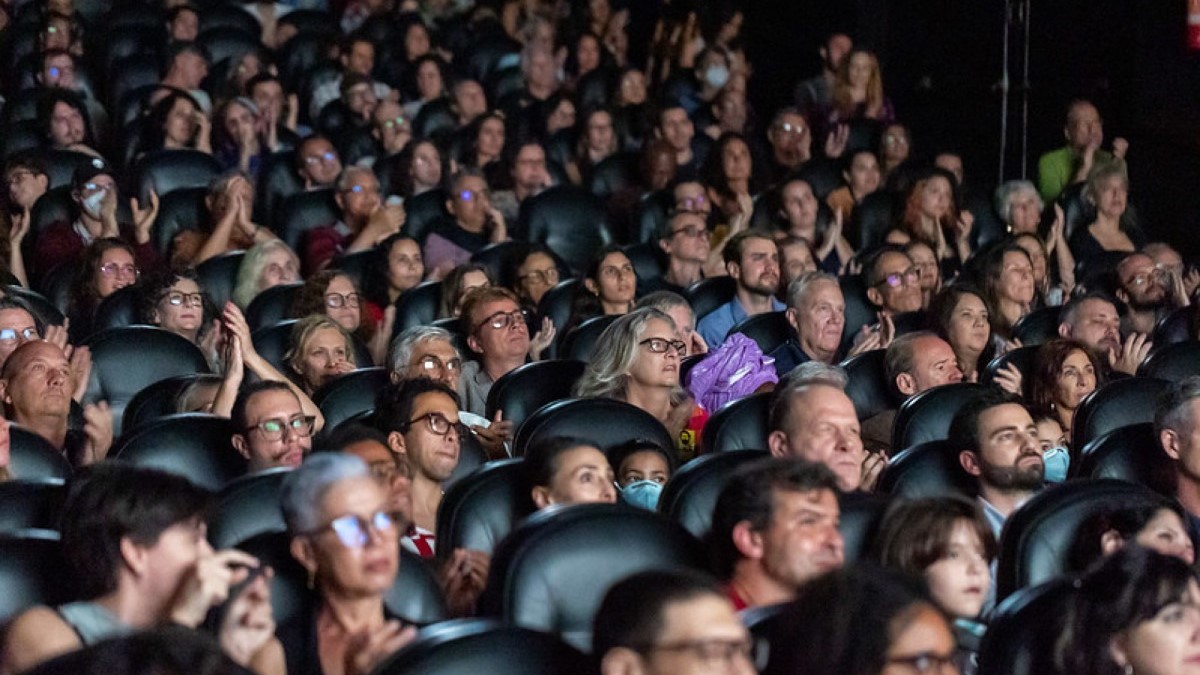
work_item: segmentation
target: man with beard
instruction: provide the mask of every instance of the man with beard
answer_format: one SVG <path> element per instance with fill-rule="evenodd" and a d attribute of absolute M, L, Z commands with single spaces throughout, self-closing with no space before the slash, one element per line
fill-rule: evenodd
<path fill-rule="evenodd" d="M 1114 302 L 1107 296 L 1097 292 L 1092 292 L 1072 299 L 1062 310 L 1058 332 L 1060 336 L 1081 341 L 1102 356 L 1101 361 L 1107 363 L 1112 372 L 1118 372 L 1133 376 L 1153 345 L 1145 334 L 1132 334 L 1122 342 L 1120 328 L 1120 318 Z"/>
<path fill-rule="evenodd" d="M 1188 297 L 1181 277 L 1156 265 L 1154 260 L 1147 254 L 1139 252 L 1130 254 L 1121 260 L 1116 269 L 1119 285 L 1116 296 L 1129 307 L 1122 321 L 1122 329 L 1125 334 L 1138 333 L 1148 334 L 1152 332 L 1158 320 L 1174 309 L 1188 304 Z"/>
<path fill-rule="evenodd" d="M 1154 417 L 1155 431 L 1163 451 L 1171 462 L 1175 496 L 1190 515 L 1191 526 L 1193 530 L 1200 524 L 1200 433 L 1200 429 L 1197 425 L 1200 412 L 1200 377 L 1192 376 L 1174 384 L 1158 399 Z"/>
<path fill-rule="evenodd" d="M 948 437 L 953 449 L 959 451 L 959 462 L 964 470 L 978 481 L 978 498 L 988 522 L 998 540 L 1005 520 L 1043 486 L 1044 460 L 1036 426 L 1030 414 L 1015 395 L 997 389 L 988 391 L 965 404 L 953 418 Z"/>
<path fill-rule="evenodd" d="M 240 392 L 231 410 L 231 421 L 235 431 L 231 440 L 233 446 L 247 461 L 247 472 L 255 472 L 278 467 L 296 468 L 312 450 L 312 436 L 315 430 L 315 418 L 305 414 L 299 398 L 287 384 L 274 381 L 265 381 L 250 385 Z"/>
<path fill-rule="evenodd" d="M 723 251 L 726 271 L 736 282 L 735 298 L 703 317 L 696 328 L 711 350 L 719 347 L 730 329 L 748 317 L 772 311 L 784 311 L 785 305 L 774 298 L 780 275 L 778 251 L 775 242 L 769 233 L 753 229 L 740 232 L 730 238 Z"/>

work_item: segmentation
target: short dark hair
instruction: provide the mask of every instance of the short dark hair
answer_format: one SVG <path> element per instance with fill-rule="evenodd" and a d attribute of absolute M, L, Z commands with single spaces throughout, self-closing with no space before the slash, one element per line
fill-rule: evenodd
<path fill-rule="evenodd" d="M 1156 436 L 1164 430 L 1184 431 L 1185 424 L 1189 426 L 1194 425 L 1196 421 L 1191 414 L 1189 403 L 1193 400 L 1200 398 L 1200 376 L 1190 376 L 1172 384 L 1163 392 L 1159 396 L 1156 402 L 1154 420 L 1154 425 Z"/>
<path fill-rule="evenodd" d="M 267 380 L 253 383 L 242 388 L 236 398 L 230 414 L 231 423 L 236 434 L 244 434 L 249 423 L 246 417 L 246 409 L 252 397 L 260 393 L 270 391 L 285 391 L 295 396 L 294 392 L 289 385 L 283 382 Z"/>
<path fill-rule="evenodd" d="M 396 383 L 389 383 L 379 392 L 376 398 L 375 412 L 372 416 L 372 422 L 376 428 L 385 434 L 395 431 L 402 432 L 408 428 L 408 423 L 411 418 L 416 399 L 423 394 L 438 393 L 448 396 L 457 408 L 461 406 L 458 394 L 442 382 L 422 377 L 403 379 Z"/>
<path fill-rule="evenodd" d="M 367 441 L 373 441 L 388 447 L 387 435 L 378 429 L 359 421 L 349 421 L 335 427 L 320 439 L 320 445 L 314 452 L 342 452 L 348 446 Z"/>
<path fill-rule="evenodd" d="M 657 442 L 645 439 L 635 439 L 610 448 L 605 453 L 612 468 L 618 475 L 618 480 L 620 479 L 619 472 L 621 464 L 634 454 L 645 452 L 651 452 L 661 455 L 668 466 L 668 475 L 673 475 L 677 463 L 677 459 L 673 448 L 669 449 L 663 447 Z"/>
<path fill-rule="evenodd" d="M 886 244 L 874 252 L 868 259 L 863 269 L 863 275 L 866 288 L 872 288 L 878 285 L 884 280 L 882 274 L 878 268 L 885 255 L 896 253 L 909 257 L 907 253 L 902 246 L 894 244 Z"/>
<path fill-rule="evenodd" d="M 980 448 L 979 419 L 984 412 L 1001 405 L 1012 404 L 1022 405 L 1022 398 L 995 387 L 989 387 L 974 395 L 958 410 L 951 422 L 948 434 L 948 440 L 954 451 L 968 450 L 977 452 Z"/>
<path fill-rule="evenodd" d="M 641 651 L 657 642 L 664 628 L 666 610 L 672 604 L 684 602 L 703 596 L 723 597 L 713 579 L 697 571 L 684 569 L 672 570 L 654 570 L 637 573 L 614 584 L 606 593 L 595 615 L 592 636 L 593 654 L 598 661 L 610 650 L 620 647 Z"/>
<path fill-rule="evenodd" d="M 560 459 L 566 452 L 579 447 L 599 447 L 596 442 L 578 437 L 564 436 L 552 436 L 538 439 L 526 448 L 522 465 L 530 486 L 549 486 L 560 467 Z"/>
<path fill-rule="evenodd" d="M 1059 315 L 1059 324 L 1073 324 L 1083 304 L 1090 301 L 1097 300 L 1103 301 L 1111 304 L 1115 308 L 1119 307 L 1118 301 L 1110 295 L 1104 292 L 1096 290 L 1092 290 L 1082 294 L 1072 297 L 1062 308 Z"/>
<path fill-rule="evenodd" d="M 736 263 L 741 264 L 743 250 L 745 242 L 750 239 L 764 239 L 775 243 L 774 237 L 768 232 L 764 230 L 756 228 L 752 228 L 736 233 L 728 239 L 725 247 L 722 252 L 723 261 L 726 265 L 730 263 Z"/>
<path fill-rule="evenodd" d="M 61 527 L 63 553 L 73 573 L 82 599 L 93 599 L 115 590 L 118 582 L 118 571 L 123 563 L 120 547 L 121 540 L 127 538 L 139 545 L 150 546 L 171 526 L 202 516 L 209 502 L 210 493 L 180 476 L 163 471 L 126 464 L 108 462 L 95 465 L 72 481 L 64 506 Z"/>
<path fill-rule="evenodd" d="M 40 335 L 44 335 L 45 331 L 45 322 L 27 301 L 15 295 L 7 295 L 0 298 L 0 311 L 9 310 L 22 310 L 28 312 L 33 319 L 35 327 Z"/>
<path fill-rule="evenodd" d="M 1104 557 L 1101 538 L 1109 531 L 1115 531 L 1126 543 L 1133 543 L 1137 534 L 1162 510 L 1168 510 L 1174 513 L 1185 526 L 1187 535 L 1194 540 L 1194 536 L 1190 531 L 1188 515 L 1177 501 L 1154 493 L 1148 503 L 1129 506 L 1109 508 L 1094 514 L 1088 518 L 1077 528 L 1068 552 L 1068 567 L 1069 571 L 1082 572 Z"/>
<path fill-rule="evenodd" d="M 43 138 L 50 138 L 52 118 L 55 106 L 61 102 L 76 110 L 84 120 L 85 137 L 84 144 L 92 144 L 91 122 L 83 96 L 75 91 L 58 87 L 53 87 L 42 91 L 38 100 L 37 109 L 38 128 Z"/>
<path fill-rule="evenodd" d="M 826 490 L 838 495 L 837 479 L 830 469 L 824 465 L 793 458 L 767 458 L 742 467 L 733 473 L 719 494 L 714 510 L 709 538 L 709 549 L 713 558 L 714 569 L 721 578 L 729 578 L 741 555 L 732 540 L 733 529 L 740 522 L 747 521 L 754 530 L 762 530 L 769 526 L 774 514 L 775 493 L 780 491 L 805 493 Z"/>
<path fill-rule="evenodd" d="M 922 575 L 928 567 L 949 554 L 951 536 L 957 524 L 966 521 L 981 543 L 984 555 L 990 562 L 998 553 L 998 546 L 994 535 L 976 502 L 958 495 L 949 495 L 899 502 L 886 514 L 875 538 L 875 557 L 880 564 L 912 575 Z"/>

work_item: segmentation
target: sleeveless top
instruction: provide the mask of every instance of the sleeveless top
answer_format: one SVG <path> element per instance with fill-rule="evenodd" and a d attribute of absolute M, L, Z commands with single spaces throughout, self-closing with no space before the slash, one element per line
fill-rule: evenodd
<path fill-rule="evenodd" d="M 75 632 L 80 639 L 83 645 L 88 646 L 105 639 L 122 635 L 133 632 L 131 628 L 119 622 L 113 614 L 99 604 L 92 602 L 74 602 L 57 607 L 56 612 Z"/>

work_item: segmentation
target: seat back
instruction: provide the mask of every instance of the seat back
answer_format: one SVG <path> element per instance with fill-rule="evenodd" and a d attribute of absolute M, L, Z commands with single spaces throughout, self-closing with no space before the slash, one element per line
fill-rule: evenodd
<path fill-rule="evenodd" d="M 38 293 L 20 286 L 9 285 L 4 287 L 3 292 L 8 295 L 18 298 L 26 303 L 32 311 L 35 317 L 47 326 L 64 324 L 64 314 L 45 297 Z"/>
<path fill-rule="evenodd" d="M 122 328 L 135 325 L 148 325 L 142 320 L 140 303 L 142 298 L 141 288 L 135 286 L 128 286 L 117 290 L 105 298 L 101 300 L 96 309 L 92 326 L 93 334 L 106 329 Z"/>
<path fill-rule="evenodd" d="M 612 242 L 603 202 L 593 194 L 571 185 L 559 185 L 548 189 L 537 195 L 526 200 L 522 205 L 515 238 L 546 245 L 566 262 L 576 277 L 582 275 L 591 259 L 596 253 Z"/>
<path fill-rule="evenodd" d="M 571 397 L 573 387 L 582 375 L 586 364 L 576 360 L 546 360 L 525 364 L 504 375 L 492 385 L 487 398 L 486 417 L 493 419 L 497 411 L 503 411 L 504 419 L 512 422 L 515 428 L 538 409 L 554 401 Z"/>
<path fill-rule="evenodd" d="M 892 449 L 899 450 L 924 442 L 943 439 L 947 437 L 951 420 L 961 407 L 988 389 L 985 385 L 964 382 L 938 386 L 910 397 L 898 410 L 893 427 Z"/>
<path fill-rule="evenodd" d="M 22 611 L 35 605 L 55 606 L 74 599 L 73 574 L 67 569 L 57 533 L 33 530 L 12 535 L 0 533 L 0 588 L 5 589 L 0 595 L 0 622 L 5 622 Z"/>
<path fill-rule="evenodd" d="M 557 634 L 570 643 L 584 649 L 589 645 L 593 618 L 603 596 L 615 582 L 637 572 L 653 569 L 704 569 L 702 546 L 685 530 L 657 514 L 619 504 L 586 504 L 546 508 L 526 520 L 495 549 L 487 586 L 479 601 L 480 615 L 500 617 L 506 623 Z"/>
<path fill-rule="evenodd" d="M 1075 588 L 1069 578 L 1057 578 L 1040 585 L 1015 591 L 997 606 L 990 619 L 988 629 L 983 638 L 979 655 L 979 675 L 1051 675 L 1058 672 L 1054 665 L 1055 641 L 1063 633 L 1065 614 L 1063 608 L 1068 606 Z"/>
<path fill-rule="evenodd" d="M 254 330 L 251 337 L 253 345 L 259 355 L 278 370 L 285 373 L 292 372 L 284 362 L 284 358 L 296 320 L 285 320 L 278 323 Z"/>
<path fill-rule="evenodd" d="M 1156 378 L 1172 382 L 1178 382 L 1188 377 L 1200 374 L 1200 342 L 1194 341 L 1185 341 L 1161 346 L 1153 352 L 1149 356 L 1141 365 L 1138 370 L 1138 376 Z"/>
<path fill-rule="evenodd" d="M 1160 349 L 1168 345 L 1195 339 L 1191 332 L 1191 324 L 1196 308 L 1191 306 L 1186 306 L 1175 309 L 1160 319 L 1155 327 L 1152 339 L 1155 346 Z"/>
<path fill-rule="evenodd" d="M 843 329 L 843 345 L 849 345 L 863 326 L 871 325 L 877 321 L 876 310 L 867 299 L 865 283 L 860 275 L 846 275 L 839 278 L 839 286 L 843 294 L 845 305 L 845 323 Z"/>
<path fill-rule="evenodd" d="M 275 212 L 272 229 L 289 247 L 298 252 L 303 250 L 307 234 L 310 230 L 336 223 L 340 219 L 333 189 L 322 189 L 294 194 L 284 199 Z"/>
<path fill-rule="evenodd" d="M 386 660 L 373 671 L 379 675 L 464 675 L 470 673 L 490 673 L 496 675 L 553 675 L 588 672 L 591 662 L 583 653 L 550 634 L 509 625 L 491 619 L 460 619 L 440 623 L 422 631 L 417 639 Z"/>
<path fill-rule="evenodd" d="M 166 256 L 169 252 L 174 239 L 177 235 L 186 230 L 200 230 L 208 217 L 208 210 L 205 202 L 208 191 L 202 187 L 179 188 L 160 196 L 159 212 L 155 220 L 152 233 L 155 246 L 159 253 Z"/>
<path fill-rule="evenodd" d="M 1071 448 L 1082 448 L 1093 439 L 1118 428 L 1138 423 L 1153 421 L 1155 405 L 1159 396 L 1170 384 L 1165 380 L 1147 377 L 1135 377 L 1114 380 L 1097 389 L 1082 400 L 1076 410 L 1073 422 Z"/>
<path fill-rule="evenodd" d="M 246 470 L 246 461 L 232 446 L 233 427 L 229 419 L 201 413 L 189 413 L 168 416 L 148 423 L 122 436 L 115 444 L 110 456 L 136 465 L 163 470 L 180 475 L 210 490 L 218 490 L 227 482 L 244 474 Z"/>
<path fill-rule="evenodd" d="M 1161 494 L 1174 495 L 1176 476 L 1174 463 L 1161 448 L 1153 423 L 1145 422 L 1118 428 L 1094 439 L 1082 448 L 1070 467 L 1072 477 L 1119 479 L 1143 485 Z"/>
<path fill-rule="evenodd" d="M 892 456 L 880 477 L 876 492 L 907 499 L 950 495 L 954 494 L 972 496 L 977 492 L 977 481 L 963 469 L 959 462 L 959 452 L 943 439 L 916 444 Z"/>
<path fill-rule="evenodd" d="M 718 409 L 709 419 L 701 436 L 701 450 L 702 454 L 721 453 L 736 450 L 768 450 L 767 443 L 771 397 L 771 393 L 763 392 L 732 401 Z"/>
<path fill-rule="evenodd" d="M 313 402 L 317 404 L 325 418 L 325 429 L 332 429 L 347 420 L 360 414 L 374 410 L 376 394 L 390 381 L 387 369 L 380 367 L 373 367 L 356 370 L 336 378 L 319 388 L 312 396 Z"/>
<path fill-rule="evenodd" d="M 1034 347 L 1058 338 L 1058 328 L 1060 321 L 1061 307 L 1052 306 L 1035 309 L 1021 318 L 1013 325 L 1013 336 L 1020 341 L 1024 347 Z"/>
<path fill-rule="evenodd" d="M 63 452 L 56 448 L 41 436 L 25 428 L 12 424 L 10 428 L 10 453 L 9 468 L 13 477 L 18 480 L 64 480 L 70 477 L 72 469 Z"/>
<path fill-rule="evenodd" d="M 1034 358 L 1038 350 L 1038 346 L 1023 346 L 1008 351 L 992 359 L 985 368 L 981 378 L 982 384 L 994 384 L 999 373 L 1010 365 L 1014 366 L 1022 374 L 1022 396 L 1027 400 L 1032 400 L 1032 388 L 1034 369 Z"/>
<path fill-rule="evenodd" d="M 522 459 L 514 458 L 487 463 L 475 469 L 447 489 L 438 510 L 437 529 L 437 540 L 441 549 L 447 551 L 463 548 L 491 554 L 499 543 L 511 532 L 520 520 L 537 510 L 531 498 L 531 487 L 525 477 Z"/>
<path fill-rule="evenodd" d="M 601 334 L 613 323 L 618 319 L 620 315 L 603 315 L 588 319 L 568 332 L 563 338 L 560 346 L 559 353 L 562 358 L 586 362 L 592 359 Z"/>
<path fill-rule="evenodd" d="M 865 420 L 878 414 L 897 407 L 896 397 L 886 378 L 885 361 L 886 349 L 878 349 L 856 354 L 839 364 L 847 372 L 848 380 L 845 392 L 854 404 L 856 415 L 859 420 Z"/>
<path fill-rule="evenodd" d="M 552 403 L 539 409 L 518 428 L 513 443 L 513 456 L 523 456 L 526 448 L 542 439 L 557 436 L 569 436 L 585 439 L 594 443 L 603 451 L 632 440 L 649 440 L 664 448 L 675 448 L 675 440 L 656 418 L 636 406 L 612 399 L 569 399 Z"/>
<path fill-rule="evenodd" d="M 267 224 L 269 226 L 275 222 L 272 217 L 279 211 L 284 200 L 293 195 L 300 193 L 303 189 L 303 184 L 295 169 L 295 150 L 288 150 L 271 154 L 264 159 L 256 185 L 254 222 Z M 290 87 L 288 91 L 295 91 Z"/>
<path fill-rule="evenodd" d="M 207 360 L 199 348 L 184 337 L 159 328 L 140 326 L 131 326 L 104 330 L 91 336 L 85 343 L 91 350 L 92 368 L 85 401 L 107 401 L 114 417 L 114 433 L 120 435 L 120 425 L 126 404 L 143 388 L 168 377 L 208 372 L 209 366 Z"/>
<path fill-rule="evenodd" d="M 867 560 L 870 554 L 876 532 L 891 501 L 887 496 L 860 492 L 838 494 L 840 516 L 839 529 L 843 539 L 844 559 L 847 565 Z"/>
<path fill-rule="evenodd" d="M 275 325 L 291 317 L 291 308 L 296 295 L 303 284 L 299 282 L 290 284 L 283 284 L 268 288 L 257 294 L 246 308 L 245 317 L 251 331 L 256 331 L 266 327 Z"/>
<path fill-rule="evenodd" d="M 1162 498 L 1145 487 L 1124 481 L 1109 479 L 1073 481 L 1045 488 L 1009 516 L 1002 531 L 996 577 L 996 597 L 999 602 L 1018 589 L 1042 583 L 1068 572 L 1068 556 L 1071 544 L 1080 525 L 1088 518 L 1101 511 L 1160 504 Z"/>
<path fill-rule="evenodd" d="M 287 532 L 280 505 L 279 494 L 282 482 L 291 470 L 286 468 L 274 468 L 240 477 L 231 481 L 220 490 L 207 512 L 206 518 L 208 542 L 217 550 L 229 548 L 261 534 L 273 532 Z"/>
<path fill-rule="evenodd" d="M 0 534 L 16 534 L 29 529 L 58 530 L 61 510 L 66 494 L 65 483 L 60 479 L 43 479 L 41 480 L 12 480 L 0 483 Z"/>
<path fill-rule="evenodd" d="M 395 303 L 396 309 L 396 316 L 394 324 L 393 338 L 407 329 L 412 327 L 430 324 L 437 318 L 441 302 L 442 285 L 440 281 L 427 281 L 401 294 Z"/>
<path fill-rule="evenodd" d="M 698 322 L 705 316 L 722 305 L 727 303 L 734 298 L 736 290 L 736 281 L 727 275 L 704 279 L 688 287 L 683 294 L 691 306 Z"/>
<path fill-rule="evenodd" d="M 559 331 L 563 331 L 570 319 L 573 300 L 581 282 L 576 279 L 565 279 L 546 291 L 539 303 L 538 312 L 539 316 L 550 318 L 555 327 Z"/>
<path fill-rule="evenodd" d="M 230 300 L 236 281 L 237 276 L 245 251 L 230 251 L 213 257 L 201 263 L 196 269 L 199 285 L 216 307 L 223 308 L 226 302 Z"/>
<path fill-rule="evenodd" d="M 748 317 L 730 329 L 726 337 L 735 333 L 741 333 L 755 342 L 764 354 L 769 354 L 793 337 L 794 331 L 786 318 L 785 311 L 763 313 Z"/>
<path fill-rule="evenodd" d="M 149 194 L 153 190 L 161 197 L 178 189 L 197 188 L 206 188 L 212 178 L 221 172 L 221 165 L 211 154 L 196 150 L 178 149 L 176 150 L 156 150 L 142 157 L 131 169 L 131 181 L 132 191 L 144 208 L 150 204 Z"/>
<path fill-rule="evenodd" d="M 441 219 L 451 217 L 445 206 L 448 197 L 447 193 L 440 189 L 434 189 L 409 198 L 404 205 L 406 218 L 401 230 L 404 234 L 422 244 L 429 233 Z"/>
<path fill-rule="evenodd" d="M 178 408 L 180 398 L 190 386 L 199 382 L 203 382 L 214 386 L 219 385 L 223 378 L 219 375 L 204 373 L 197 373 L 166 378 L 141 389 L 128 401 L 123 414 L 122 429 L 126 431 L 132 430 L 149 421 L 181 412 Z"/>
<path fill-rule="evenodd" d="M 704 541 L 711 527 L 713 512 L 719 495 L 729 477 L 740 467 L 752 462 L 770 457 L 765 450 L 749 450 L 737 450 L 701 456 L 682 465 L 664 486 L 658 502 L 657 511 L 682 527 L 699 540 Z"/>

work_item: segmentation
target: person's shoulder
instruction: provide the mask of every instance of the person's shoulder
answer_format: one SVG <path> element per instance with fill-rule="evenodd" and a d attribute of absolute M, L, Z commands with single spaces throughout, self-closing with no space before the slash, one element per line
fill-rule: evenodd
<path fill-rule="evenodd" d="M 51 658 L 78 649 L 81 645 L 80 639 L 75 632 L 54 609 L 46 606 L 35 606 L 18 615 L 9 625 L 4 642 L 3 659 L 3 667 L 0 672 L 12 673 L 23 671 Z"/>

